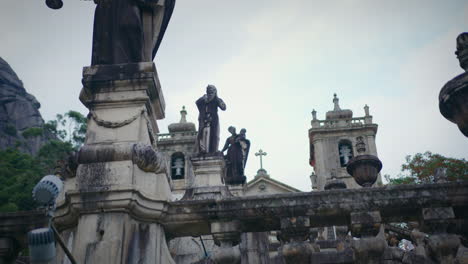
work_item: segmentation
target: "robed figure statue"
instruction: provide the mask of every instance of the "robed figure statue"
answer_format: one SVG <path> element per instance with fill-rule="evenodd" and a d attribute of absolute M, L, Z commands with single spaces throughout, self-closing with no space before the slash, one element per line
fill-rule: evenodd
<path fill-rule="evenodd" d="M 97 6 L 95 11 L 93 37 L 92 54 L 92 60 L 91 65 L 114 64 L 146 62 L 152 62 L 159 47 L 172 14 L 176 0 L 94 0 Z M 46 0 L 47 6 L 53 9 L 60 9 L 63 5 L 62 0 Z"/>
<path fill-rule="evenodd" d="M 226 105 L 222 99 L 217 96 L 217 91 L 215 85 L 208 85 L 206 89 L 206 94 L 204 95 L 195 102 L 199 111 L 198 123 L 199 123 L 198 129 L 197 146 L 197 150 L 199 154 L 203 155 L 210 154 L 214 155 L 219 153 L 218 147 L 219 145 L 219 128 L 218 107 L 222 110 L 226 110 Z"/>
<path fill-rule="evenodd" d="M 92 65 L 107 64 L 133 63 L 140 62 L 149 62 L 153 61 L 162 39 L 170 19 L 175 4 L 175 0 L 93 0 L 97 4 L 95 12 L 92 54 Z"/>
<path fill-rule="evenodd" d="M 244 171 L 250 147 L 250 141 L 246 139 L 245 132 L 247 131 L 244 129 L 241 130 L 240 134 L 236 134 L 236 130 L 234 126 L 230 126 L 228 130 L 231 134 L 231 136 L 227 138 L 224 146 L 221 152 L 225 152 L 227 149 L 227 154 L 225 155 L 226 165 L 226 171 L 225 184 L 244 184 L 246 180 L 244 173 Z"/>

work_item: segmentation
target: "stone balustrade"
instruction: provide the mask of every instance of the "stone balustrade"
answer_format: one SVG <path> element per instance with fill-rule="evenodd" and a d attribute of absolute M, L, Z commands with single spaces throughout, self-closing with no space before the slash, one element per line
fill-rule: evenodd
<path fill-rule="evenodd" d="M 198 132 L 188 131 L 187 132 L 183 132 L 167 133 L 161 133 L 157 134 L 157 140 L 159 141 L 170 140 L 174 138 L 186 137 L 188 136 L 190 137 L 197 136 Z"/>
<path fill-rule="evenodd" d="M 323 120 L 312 120 L 312 128 L 315 129 L 325 128 L 342 127 L 361 127 L 365 125 L 372 124 L 372 116 L 367 116 L 369 117 L 359 117 L 343 119 Z"/>
<path fill-rule="evenodd" d="M 284 261 L 271 263 L 336 263 L 326 261 L 341 259 L 339 263 L 432 263 L 456 263 L 458 250 L 466 244 L 468 229 L 468 182 L 454 182 L 448 183 L 413 185 L 388 186 L 374 188 L 330 190 L 326 191 L 245 197 L 231 197 L 215 199 L 168 201 L 161 205 L 161 201 L 155 201 L 141 197 L 139 201 L 134 201 L 132 196 L 128 198 L 133 207 L 144 206 L 145 212 L 137 217 L 150 221 L 157 218 L 168 237 L 212 235 L 220 246 L 214 257 L 227 263 L 240 263 L 240 252 L 237 246 L 243 232 L 279 231 L 279 238 L 283 243 L 278 249 L 278 257 Z M 410 234 L 403 234 L 412 240 L 416 249 L 410 253 L 405 253 L 401 249 L 388 246 L 384 236 L 384 230 L 399 231 L 388 224 L 402 222 L 418 223 Z M 338 241 L 328 243 L 337 245 L 337 252 L 320 251 L 320 247 L 327 241 L 317 241 L 313 234 L 315 229 L 334 225 L 344 230 Z M 0 226 L 0 240 L 7 237 L 24 236 L 28 230 L 23 230 L 13 236 L 5 230 L 13 228 L 2 225 L 7 222 L 2 220 Z M 106 204 L 101 204 L 101 210 L 105 210 Z M 91 198 L 90 203 L 98 203 Z M 8 216 L 0 215 L 1 219 Z"/>

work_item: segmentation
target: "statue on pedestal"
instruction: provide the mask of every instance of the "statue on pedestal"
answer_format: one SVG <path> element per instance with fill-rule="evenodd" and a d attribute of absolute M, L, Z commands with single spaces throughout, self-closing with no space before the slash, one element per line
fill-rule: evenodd
<path fill-rule="evenodd" d="M 95 11 L 91 65 L 103 65 L 127 63 L 147 62 L 151 62 L 154 58 L 161 42 L 173 11 L 176 0 L 94 0 L 97 6 Z M 63 5 L 61 0 L 46 0 L 46 5 L 53 9 L 60 9 Z"/>
<path fill-rule="evenodd" d="M 219 153 L 218 147 L 219 143 L 219 128 L 218 107 L 222 110 L 226 110 L 226 105 L 222 99 L 217 96 L 217 91 L 215 85 L 208 85 L 206 89 L 206 94 L 204 95 L 195 102 L 199 111 L 199 115 L 198 119 L 199 123 L 198 129 L 197 148 L 199 154 L 214 154 Z"/>
<path fill-rule="evenodd" d="M 236 130 L 234 126 L 230 126 L 227 130 L 231 133 L 231 137 L 227 138 L 224 146 L 221 152 L 228 151 L 225 157 L 226 163 L 226 173 L 225 184 L 245 184 L 246 178 L 244 174 L 244 170 L 246 163 L 250 146 L 250 141 L 246 139 L 245 132 L 247 131 L 244 129 L 241 130 L 240 134 L 236 134 Z"/>

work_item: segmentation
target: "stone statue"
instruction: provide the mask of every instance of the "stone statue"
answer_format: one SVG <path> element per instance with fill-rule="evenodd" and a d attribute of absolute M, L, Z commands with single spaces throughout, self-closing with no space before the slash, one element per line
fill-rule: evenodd
<path fill-rule="evenodd" d="M 244 128 L 243 127 L 240 131 L 239 136 L 239 142 L 241 146 L 243 154 L 243 168 L 245 168 L 250 148 L 250 142 L 246 137 L 246 129 Z"/>
<path fill-rule="evenodd" d="M 154 58 L 161 42 L 173 11 L 176 0 L 94 0 L 97 6 L 95 11 L 91 65 L 130 63 L 145 62 L 151 62 Z M 46 3 L 50 8 L 55 9 L 61 8 L 63 4 L 61 0 L 47 0 Z"/>
<path fill-rule="evenodd" d="M 227 138 L 224 146 L 221 152 L 225 152 L 227 149 L 227 154 L 225 155 L 226 165 L 226 173 L 225 184 L 245 184 L 246 178 L 244 175 L 244 170 L 248 153 L 250 146 L 250 142 L 245 137 L 245 129 L 242 129 L 240 134 L 236 134 L 236 130 L 234 126 L 229 126 L 228 130 L 231 134 L 231 136 Z"/>
<path fill-rule="evenodd" d="M 206 89 L 206 94 L 204 95 L 195 102 L 199 111 L 199 115 L 198 120 L 199 124 L 198 129 L 197 148 L 199 154 L 214 154 L 219 153 L 218 147 L 219 143 L 219 128 L 218 107 L 222 110 L 226 110 L 226 105 L 221 98 L 218 97 L 216 87 L 213 85 L 208 85 Z"/>

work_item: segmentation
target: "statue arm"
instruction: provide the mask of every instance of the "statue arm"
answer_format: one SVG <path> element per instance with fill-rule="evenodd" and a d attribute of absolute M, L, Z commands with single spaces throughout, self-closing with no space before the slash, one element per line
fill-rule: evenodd
<path fill-rule="evenodd" d="M 226 151 L 229 147 L 230 143 L 229 142 L 229 137 L 228 140 L 227 138 L 224 146 L 222 150 L 220 151 L 222 152 Z"/>
<path fill-rule="evenodd" d="M 218 101 L 218 106 L 221 110 L 225 111 L 226 109 L 226 105 L 222 99 L 218 97 L 217 99 Z"/>

